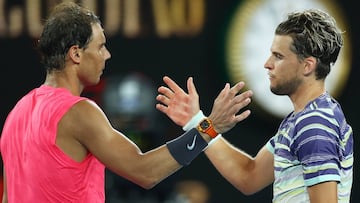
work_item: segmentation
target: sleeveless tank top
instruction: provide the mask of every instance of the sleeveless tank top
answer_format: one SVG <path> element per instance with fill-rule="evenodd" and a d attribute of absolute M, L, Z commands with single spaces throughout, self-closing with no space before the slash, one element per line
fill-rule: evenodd
<path fill-rule="evenodd" d="M 6 173 L 7 191 L 9 203 L 30 202 L 45 203 L 57 202 L 96 203 L 105 202 L 104 182 L 105 168 L 91 153 L 82 162 L 77 162 L 64 153 L 55 143 L 58 123 L 63 116 L 74 104 L 87 98 L 72 95 L 68 90 L 61 88 L 55 88 L 43 85 L 31 91 L 21 99 L 18 102 L 9 114 L 4 125 L 1 138 L 1 151 Z"/>

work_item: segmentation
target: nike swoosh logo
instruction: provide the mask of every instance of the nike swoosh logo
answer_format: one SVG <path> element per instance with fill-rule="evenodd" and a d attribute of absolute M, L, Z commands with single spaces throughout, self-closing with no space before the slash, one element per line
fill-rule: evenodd
<path fill-rule="evenodd" d="M 192 150 L 194 149 L 196 140 L 196 136 L 195 134 L 192 142 L 191 145 L 187 144 L 187 149 L 191 151 Z"/>

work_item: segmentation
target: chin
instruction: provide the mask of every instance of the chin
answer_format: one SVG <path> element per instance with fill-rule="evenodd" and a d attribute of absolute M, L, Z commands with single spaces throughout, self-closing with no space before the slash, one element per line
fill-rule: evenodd
<path fill-rule="evenodd" d="M 271 92 L 276 95 L 285 95 L 283 94 L 279 91 L 280 90 L 274 87 L 270 87 Z"/>

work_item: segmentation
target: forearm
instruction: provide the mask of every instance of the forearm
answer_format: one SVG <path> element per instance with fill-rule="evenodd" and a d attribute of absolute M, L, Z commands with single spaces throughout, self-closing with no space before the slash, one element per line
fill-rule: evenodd
<path fill-rule="evenodd" d="M 163 145 L 159 147 L 148 152 L 144 154 L 144 163 L 143 167 L 138 168 L 142 172 L 136 173 L 134 173 L 134 177 L 140 181 L 139 185 L 146 189 L 151 189 L 163 180 L 170 176 L 183 167 L 183 165 L 179 164 L 170 153 L 166 145 Z M 140 173 L 143 174 L 139 176 Z"/>
<path fill-rule="evenodd" d="M 240 151 L 233 146 L 223 138 L 218 140 L 205 150 L 206 155 L 214 166 L 221 174 L 227 180 L 239 190 L 243 193 L 245 188 L 249 188 L 246 185 L 247 181 L 247 177 L 250 176 L 253 158 L 246 154 Z"/>
<path fill-rule="evenodd" d="M 150 151 L 144 154 L 141 159 L 143 160 L 141 166 L 138 166 L 139 170 L 138 172 L 142 174 L 136 182 L 146 188 L 151 188 L 165 178 L 177 171 L 180 167 L 188 165 L 207 147 L 210 140 L 209 136 L 200 132 L 193 128 L 175 139 L 169 141 L 164 145 L 156 149 Z M 137 178 L 135 175 L 133 178 Z"/>
<path fill-rule="evenodd" d="M 223 177 L 227 180 L 236 188 L 244 194 L 249 195 L 254 193 L 260 190 L 266 186 L 270 181 L 264 181 L 264 174 L 261 174 L 261 170 L 257 164 L 257 162 L 255 158 L 240 150 L 231 144 L 223 138 L 221 138 L 214 143 L 209 146 L 205 152 L 206 155 L 214 166 L 220 172 Z"/>

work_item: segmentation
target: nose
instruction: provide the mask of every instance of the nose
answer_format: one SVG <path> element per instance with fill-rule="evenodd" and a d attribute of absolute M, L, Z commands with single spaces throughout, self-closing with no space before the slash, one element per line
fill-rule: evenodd
<path fill-rule="evenodd" d="M 265 62 L 264 67 L 266 69 L 271 69 L 272 67 L 270 60 L 270 56 Z"/>
<path fill-rule="evenodd" d="M 106 48 L 105 49 L 105 60 L 107 60 L 111 58 L 111 54 L 109 50 Z"/>

